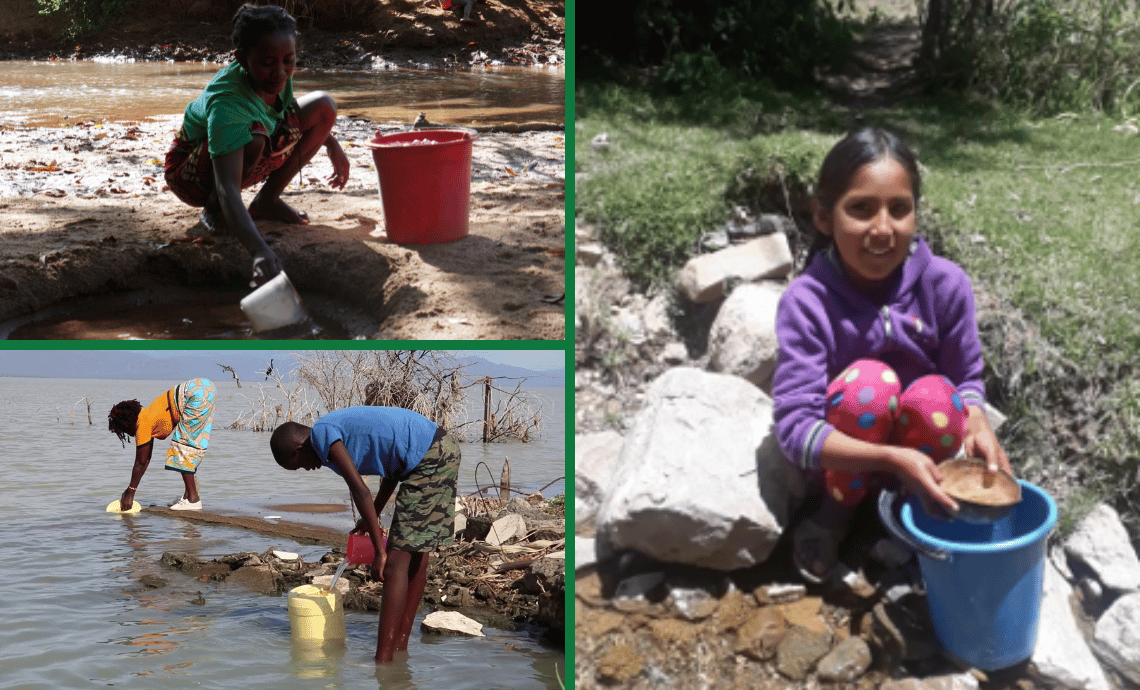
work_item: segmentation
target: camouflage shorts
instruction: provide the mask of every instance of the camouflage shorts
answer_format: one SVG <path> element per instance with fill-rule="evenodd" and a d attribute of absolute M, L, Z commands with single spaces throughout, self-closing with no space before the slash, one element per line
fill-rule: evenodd
<path fill-rule="evenodd" d="M 458 443 L 449 434 L 445 434 L 431 445 L 421 461 L 401 483 L 396 499 L 393 520 L 388 537 L 389 548 L 412 552 L 431 552 L 452 541 L 454 532 L 456 485 L 461 453 Z"/>

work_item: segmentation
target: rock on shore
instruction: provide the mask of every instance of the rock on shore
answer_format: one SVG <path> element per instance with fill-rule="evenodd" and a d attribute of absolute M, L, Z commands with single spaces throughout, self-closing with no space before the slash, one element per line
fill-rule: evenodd
<path fill-rule="evenodd" d="M 457 541 L 433 555 L 428 567 L 424 603 L 432 608 L 460 613 L 494 627 L 532 626 L 543 630 L 546 641 L 560 645 L 564 642 L 565 618 L 565 589 L 564 520 L 544 510 L 540 495 L 532 504 L 520 499 L 489 514 L 496 519 L 522 520 L 526 529 L 496 545 L 460 532 Z M 234 584 L 267 595 L 278 596 L 304 584 L 326 585 L 347 554 L 338 546 L 313 563 L 273 547 L 261 553 L 244 552 L 204 561 L 186 553 L 167 552 L 160 558 L 163 565 L 201 581 Z M 336 585 L 343 594 L 345 610 L 379 611 L 384 585 L 368 580 L 368 565 L 349 565 Z M 525 511 L 529 519 L 514 510 Z"/>

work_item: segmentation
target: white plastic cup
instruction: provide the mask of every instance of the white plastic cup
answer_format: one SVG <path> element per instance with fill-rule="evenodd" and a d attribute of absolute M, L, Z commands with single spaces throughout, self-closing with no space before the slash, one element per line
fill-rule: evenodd
<path fill-rule="evenodd" d="M 249 319 L 255 331 L 261 332 L 281 328 L 301 322 L 307 317 L 301 304 L 299 295 L 283 271 L 282 271 L 241 300 L 240 305 L 243 311 Z"/>

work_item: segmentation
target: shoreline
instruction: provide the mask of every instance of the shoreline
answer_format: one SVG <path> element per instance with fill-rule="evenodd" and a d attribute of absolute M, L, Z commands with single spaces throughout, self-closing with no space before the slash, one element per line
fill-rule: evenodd
<path fill-rule="evenodd" d="M 464 508 L 456 513 L 456 535 L 454 541 L 438 550 L 430 561 L 423 603 L 435 611 L 458 611 L 486 624 L 505 629 L 535 628 L 549 645 L 562 646 L 565 634 L 565 520 L 549 500 L 516 498 L 505 505 L 495 500 L 495 511 L 486 513 L 487 503 L 459 501 Z M 315 561 L 306 561 L 297 554 L 271 547 L 261 552 L 240 552 L 207 559 L 176 551 L 164 551 L 160 564 L 202 581 L 231 581 L 264 595 L 279 596 L 303 584 L 326 585 L 345 557 L 347 532 L 289 520 L 201 511 L 176 511 L 166 507 L 150 505 L 138 514 L 179 519 L 192 523 L 253 531 L 266 536 L 292 540 L 298 544 L 326 546 L 330 550 Z M 368 579 L 368 565 L 353 565 L 345 570 L 337 588 L 343 596 L 346 610 L 380 611 L 383 584 Z M 319 513 L 343 511 L 341 504 L 308 504 L 284 506 Z M 499 530 L 503 530 L 503 544 L 498 543 Z"/>

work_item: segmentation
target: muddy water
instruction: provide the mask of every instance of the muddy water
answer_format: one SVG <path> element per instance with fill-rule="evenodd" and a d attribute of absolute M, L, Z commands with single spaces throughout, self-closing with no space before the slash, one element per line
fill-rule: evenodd
<path fill-rule="evenodd" d="M 17 340 L 77 340 L 81 339 L 120 340 L 249 340 L 276 339 L 317 340 L 349 339 L 353 336 L 343 325 L 313 308 L 326 305 L 327 300 L 318 299 L 306 300 L 308 319 L 293 326 L 266 332 L 256 332 L 239 304 L 249 291 L 199 288 L 194 290 L 171 288 L 162 290 L 149 290 L 106 296 L 96 296 L 60 303 L 38 313 L 0 324 L 0 339 Z"/>
<path fill-rule="evenodd" d="M 298 70 L 294 76 L 294 89 L 297 96 L 317 89 L 330 92 L 338 103 L 340 114 L 380 122 L 410 122 L 422 111 L 431 122 L 445 124 L 489 124 L 530 121 L 563 122 L 565 91 L 563 70 L 552 68 L 489 67 L 470 70 Z M 0 72 L 0 124 L 51 126 L 86 120 L 136 121 L 158 115 L 179 115 L 223 65 L 209 63 L 107 62 L 81 61 L 5 61 Z"/>
<path fill-rule="evenodd" d="M 242 688 L 517 688 L 523 690 L 557 688 L 564 664 L 562 651 L 545 647 L 529 632 L 484 628 L 486 639 L 423 637 L 416 622 L 408 655 L 381 669 L 374 666 L 377 615 L 348 613 L 346 645 L 322 652 L 293 646 L 285 598 L 256 595 L 235 584 L 199 582 L 159 565 L 163 551 L 182 551 L 203 558 L 276 547 L 313 559 L 328 550 L 267 537 L 242 530 L 193 524 L 156 515 L 115 516 L 104 511 L 106 504 L 118 497 L 129 475 L 133 452 L 105 430 L 104 411 L 123 398 L 148 399 L 177 382 L 4 378 L 0 391 L 0 504 L 0 579 L 4 584 L 6 625 L 0 625 L 0 657 L 5 687 L 85 688 L 94 685 L 134 688 L 230 687 L 238 677 Z M 305 512 L 268 512 L 272 505 L 347 503 L 345 484 L 332 472 L 290 473 L 278 468 L 267 453 L 267 434 L 223 429 L 259 394 L 247 383 L 243 390 L 218 378 L 218 410 L 208 455 L 200 473 L 202 497 L 214 509 L 308 521 Z M 181 480 L 162 469 L 158 452 L 139 487 L 138 500 L 146 505 L 173 500 L 181 491 Z M 535 455 L 527 458 L 520 447 L 511 451 L 512 465 L 547 464 L 541 457 L 561 456 L 561 426 L 554 442 L 534 445 Z M 353 523 L 349 510 L 313 516 L 347 531 Z M 482 444 L 463 444 L 464 465 L 473 465 Z M 83 395 L 91 399 L 95 424 L 88 425 L 85 406 L 72 406 Z M 460 483 L 472 488 L 470 473 Z"/>

